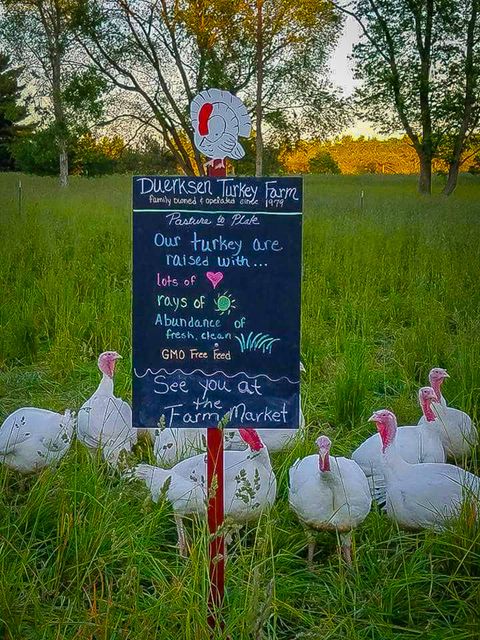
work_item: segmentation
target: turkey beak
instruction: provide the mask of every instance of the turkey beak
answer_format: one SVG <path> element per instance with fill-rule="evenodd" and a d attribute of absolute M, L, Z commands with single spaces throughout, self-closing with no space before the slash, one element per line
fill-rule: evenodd
<path fill-rule="evenodd" d="M 115 358 L 116 360 L 120 359 L 124 359 L 123 358 L 120 354 L 116 353 Z"/>
<path fill-rule="evenodd" d="M 447 371 L 445 369 L 443 373 L 443 378 L 446 379 L 446 378 L 450 378 L 450 377 Z"/>
<path fill-rule="evenodd" d="M 378 418 L 377 414 L 375 411 L 369 419 L 368 417 L 368 422 L 377 422 Z"/>

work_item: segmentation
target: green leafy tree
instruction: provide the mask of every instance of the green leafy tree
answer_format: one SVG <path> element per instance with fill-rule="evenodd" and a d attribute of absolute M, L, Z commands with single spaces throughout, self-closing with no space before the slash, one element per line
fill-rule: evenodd
<path fill-rule="evenodd" d="M 120 161 L 124 151 L 124 140 L 118 136 L 97 138 L 88 133 L 76 137 L 70 136 L 68 148 L 68 159 L 71 172 L 76 174 L 90 177 L 112 173 L 120 169 Z M 39 175 L 58 175 L 58 158 L 55 138 L 56 134 L 54 125 L 35 132 L 35 133 L 14 146 L 14 152 L 17 167 L 22 171 Z"/>
<path fill-rule="evenodd" d="M 15 68 L 11 66 L 10 58 L 4 53 L 0 52 L 0 171 L 11 170 L 14 168 L 14 159 L 11 152 L 12 146 L 22 135 L 26 135 L 30 128 L 21 123 L 25 120 L 27 113 L 27 108 L 25 104 L 21 102 L 21 93 L 23 89 L 23 85 L 19 84 L 19 78 L 22 72 L 21 68 Z"/>
<path fill-rule="evenodd" d="M 135 147 L 126 148 L 119 159 L 118 170 L 122 172 L 133 173 L 176 174 L 178 171 L 177 163 L 174 155 L 158 139 L 148 135 L 144 135 Z"/>
<path fill-rule="evenodd" d="M 419 192 L 431 193 L 432 160 L 437 156 L 440 146 L 450 139 L 450 174 L 446 193 L 451 193 L 455 186 L 463 150 L 478 124 L 480 104 L 478 88 L 478 38 L 478 0 L 333 0 L 336 6 L 356 19 L 362 30 L 361 42 L 354 47 L 357 77 L 361 82 L 357 95 L 359 108 L 362 115 L 378 126 L 384 134 L 404 130 L 418 155 L 420 168 Z"/>
<path fill-rule="evenodd" d="M 341 172 L 338 164 L 332 156 L 328 151 L 320 150 L 317 154 L 310 159 L 309 164 L 309 169 L 311 173 L 318 174 L 340 174 Z"/>
<path fill-rule="evenodd" d="M 245 156 L 234 163 L 234 170 L 237 175 L 253 175 L 256 173 L 257 155 L 257 148 L 255 136 L 253 136 L 248 139 L 241 142 L 245 150 Z M 276 175 L 284 173 L 283 167 L 280 161 L 280 148 L 274 140 L 263 145 L 262 160 L 263 170 L 268 175 Z"/>
<path fill-rule="evenodd" d="M 23 172 L 46 176 L 47 175 L 58 175 L 58 148 L 57 131 L 54 125 L 49 126 L 51 127 L 44 128 L 23 139 L 13 146 L 12 152 L 13 152 L 16 167 Z M 71 159 L 71 150 L 69 156 L 67 160 Z"/>
<path fill-rule="evenodd" d="M 448 108 L 447 113 L 452 113 L 451 124 L 445 137 L 448 150 L 446 157 L 449 167 L 447 179 L 443 192 L 447 196 L 453 192 L 457 184 L 459 170 L 462 164 L 468 157 L 472 146 L 478 150 L 478 128 L 480 117 L 480 0 L 466 0 L 453 3 L 449 22 L 451 30 L 450 53 L 449 63 L 451 68 L 452 83 L 449 88 L 446 98 Z"/>
<path fill-rule="evenodd" d="M 68 185 L 69 161 L 69 145 L 101 112 L 103 94 L 106 88 L 106 81 L 98 75 L 93 68 L 88 68 L 82 59 L 72 31 L 72 22 L 78 4 L 77 0 L 2 0 L 3 12 L 0 18 L 0 38 L 22 63 L 26 81 L 36 103 L 36 113 L 47 126 L 43 137 L 57 147 L 57 169 L 62 187 Z"/>
<path fill-rule="evenodd" d="M 281 111 L 287 120 L 296 117 L 305 122 L 335 126 L 341 123 L 341 116 L 321 119 L 317 116 L 325 105 L 324 97 L 331 92 L 324 79 L 324 71 L 330 49 L 334 45 L 339 26 L 339 18 L 326 0 L 264 0 L 261 4 L 263 23 L 257 26 L 259 0 L 179 0 L 175 3 L 164 0 L 83 0 L 77 14 L 78 36 L 85 50 L 101 72 L 122 94 L 117 113 L 111 118 L 133 120 L 157 131 L 162 137 L 181 170 L 188 174 L 203 173 L 202 161 L 193 144 L 193 133 L 189 118 L 189 104 L 198 91 L 214 86 L 239 94 L 252 112 L 257 108 L 258 124 L 272 112 Z M 258 70 L 262 75 L 259 89 Z M 261 124 L 257 128 L 261 135 Z"/>
<path fill-rule="evenodd" d="M 262 125 L 264 118 L 271 132 L 273 123 L 282 122 L 283 127 L 272 131 L 274 135 L 282 134 L 288 139 L 291 135 L 288 130 L 298 130 L 298 139 L 301 134 L 328 135 L 339 131 L 346 122 L 346 111 L 345 104 L 338 92 L 326 81 L 328 56 L 336 43 L 340 22 L 338 14 L 330 2 L 310 0 L 256 0 L 252 3 L 246 3 L 256 19 L 256 27 L 252 38 L 254 43 L 256 79 L 255 103 L 256 153 L 256 175 L 262 175 L 263 139 Z M 252 22 L 253 18 L 246 14 L 246 23 Z"/>
<path fill-rule="evenodd" d="M 469 147 L 465 151 L 465 156 L 463 160 L 464 162 L 468 162 L 469 166 L 468 170 L 471 174 L 476 175 L 480 174 L 480 133 L 471 137 L 469 141 Z"/>
<path fill-rule="evenodd" d="M 93 138 L 95 137 L 88 133 L 78 138 L 75 145 L 72 164 L 76 173 L 85 176 L 92 177 L 114 173 L 117 169 L 124 147 L 124 140 L 118 136 L 114 136 L 110 138 L 105 136 L 99 139 Z"/>

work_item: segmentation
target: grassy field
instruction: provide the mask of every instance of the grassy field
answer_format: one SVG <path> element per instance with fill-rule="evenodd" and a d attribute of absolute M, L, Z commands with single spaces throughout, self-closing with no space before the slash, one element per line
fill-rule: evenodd
<path fill-rule="evenodd" d="M 366 420 L 374 408 L 388 407 L 397 413 L 401 425 L 415 423 L 419 415 L 415 394 L 433 365 L 446 367 L 451 375 L 444 388 L 448 402 L 478 418 L 480 410 L 480 180 L 465 176 L 452 199 L 417 197 L 414 177 L 339 177 L 307 178 L 305 207 L 302 358 L 307 370 L 302 391 L 309 435 L 295 450 L 274 458 L 280 493 L 274 512 L 242 534 L 232 546 L 227 568 L 226 631 L 214 637 L 236 640 L 389 640 L 471 640 L 480 638 L 480 530 L 465 520 L 442 534 L 401 532 L 375 509 L 355 535 L 355 564 L 351 571 L 337 559 L 335 535 L 318 534 L 317 570 L 307 570 L 304 532 L 287 508 L 287 473 L 296 456 L 313 452 L 313 440 L 322 432 L 332 437 L 332 454 L 348 455 L 373 428 Z M 168 504 L 153 505 L 141 485 L 129 484 L 90 459 L 81 446 L 75 445 L 58 468 L 27 479 L 0 469 L 0 637 L 9 640 L 181 640 L 212 638 L 206 626 L 206 538 L 198 524 L 190 560 L 178 559 L 175 530 Z M 33 405 L 56 410 L 77 409 L 99 384 L 95 358 L 101 350 L 114 349 L 125 355 L 116 378 L 116 395 L 130 397 L 130 179 L 118 176 L 92 180 L 75 178 L 63 193 L 53 179 L 22 176 L 23 206 L 19 212 L 15 175 L 0 175 L 0 420 L 17 407 Z M 467 468 L 479 474 L 480 465 L 475 454 Z M 148 456 L 146 449 L 137 451 L 139 460 Z M 359 207 L 361 190 L 365 193 L 363 210 Z"/>

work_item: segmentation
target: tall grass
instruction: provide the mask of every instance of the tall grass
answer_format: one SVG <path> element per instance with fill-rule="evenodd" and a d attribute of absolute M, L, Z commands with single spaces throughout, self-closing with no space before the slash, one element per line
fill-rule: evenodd
<path fill-rule="evenodd" d="M 322 431 L 333 439 L 334 454 L 347 455 L 372 430 L 366 419 L 374 408 L 391 407 L 404 425 L 417 420 L 416 391 L 433 365 L 447 367 L 452 378 L 444 385 L 447 401 L 477 417 L 480 385 L 480 232 L 480 181 L 464 177 L 453 199 L 417 197 L 414 178 L 340 177 L 307 179 L 305 189 L 302 355 L 306 370 L 302 393 L 308 428 L 307 439 L 274 460 L 280 495 L 272 513 L 236 537 L 228 556 L 225 631 L 216 630 L 216 638 L 287 640 L 477 639 L 480 626 L 480 534 L 468 514 L 442 534 L 402 532 L 375 510 L 356 534 L 354 569 L 349 571 L 338 559 L 334 534 L 318 534 L 317 570 L 306 568 L 304 532 L 286 506 L 288 469 L 297 456 L 313 452 L 312 441 Z M 203 522 L 191 524 L 192 553 L 188 561 L 178 558 L 174 524 L 167 504 L 152 505 L 144 488 L 114 475 L 76 444 L 56 469 L 28 478 L 0 469 L 0 637 L 10 640 L 93 639 L 99 640 L 192 639 L 211 637 L 206 625 L 206 537 Z M 23 212 L 18 212 L 15 174 L 0 176 L 0 420 L 17 407 L 32 405 L 53 409 L 78 408 L 97 385 L 96 355 L 104 349 L 115 349 L 127 357 L 116 378 L 117 395 L 130 397 L 130 180 L 120 176 L 91 180 L 75 178 L 67 191 L 61 191 L 53 179 L 22 177 L 24 195 Z M 478 474 L 476 455 L 467 466 Z M 360 210 L 360 190 L 365 191 L 365 206 Z"/>

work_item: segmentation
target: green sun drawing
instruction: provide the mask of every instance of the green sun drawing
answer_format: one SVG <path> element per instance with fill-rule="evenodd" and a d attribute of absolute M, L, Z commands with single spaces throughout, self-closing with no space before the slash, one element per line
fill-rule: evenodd
<path fill-rule="evenodd" d="M 235 304 L 236 300 L 227 292 L 219 295 L 215 301 L 216 311 L 222 314 L 230 314 L 232 309 L 236 308 Z"/>

